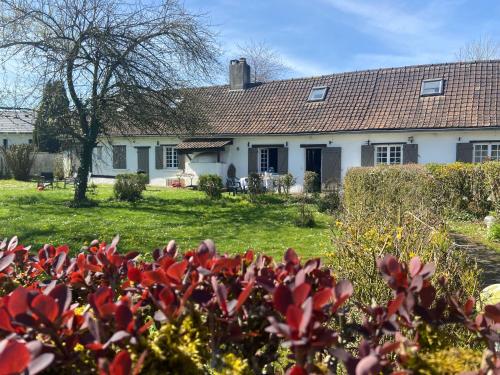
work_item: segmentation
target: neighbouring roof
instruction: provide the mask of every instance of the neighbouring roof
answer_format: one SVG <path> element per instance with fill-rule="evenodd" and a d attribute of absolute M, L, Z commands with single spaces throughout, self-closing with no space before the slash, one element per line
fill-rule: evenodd
<path fill-rule="evenodd" d="M 479 62 L 451 63 L 390 68 L 343 73 L 307 78 L 282 80 L 259 84 L 244 90 L 230 91 L 228 85 L 207 87 L 196 89 L 206 105 L 211 130 L 210 134 L 214 136 L 312 133 L 371 130 L 473 128 L 500 127 L 500 60 Z M 421 86 L 423 79 L 444 78 L 444 94 L 436 96 L 421 96 Z M 312 102 L 307 100 L 312 88 L 318 86 L 328 86 L 328 90 L 324 101 Z"/>
<path fill-rule="evenodd" d="M 227 145 L 232 144 L 232 139 L 193 139 L 189 140 L 190 139 L 182 141 L 175 147 L 180 151 L 205 150 L 217 150 L 222 148 Z"/>
<path fill-rule="evenodd" d="M 5 109 L 0 109 L 0 133 L 12 133 L 29 134 L 33 133 L 34 115 L 33 111 L 29 110 Z"/>

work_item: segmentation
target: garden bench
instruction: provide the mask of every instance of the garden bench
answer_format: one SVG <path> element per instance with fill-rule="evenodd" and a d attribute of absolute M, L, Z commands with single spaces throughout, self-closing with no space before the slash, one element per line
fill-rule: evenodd
<path fill-rule="evenodd" d="M 51 172 L 41 172 L 37 182 L 37 188 L 41 188 L 44 189 L 48 187 L 49 187 L 53 189 L 54 187 L 54 174 Z"/>

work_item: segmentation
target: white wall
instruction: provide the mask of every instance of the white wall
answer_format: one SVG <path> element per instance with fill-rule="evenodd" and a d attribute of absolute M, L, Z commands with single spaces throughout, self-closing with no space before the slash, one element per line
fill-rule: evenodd
<path fill-rule="evenodd" d="M 228 165 L 232 162 L 236 168 L 236 176 L 242 177 L 247 175 L 248 161 L 248 147 L 253 145 L 266 144 L 287 144 L 289 149 L 289 170 L 297 179 L 297 185 L 296 190 L 301 188 L 305 167 L 305 148 L 301 148 L 300 144 L 325 144 L 329 147 L 342 147 L 341 165 L 343 177 L 350 167 L 361 166 L 361 146 L 367 142 L 374 143 L 408 142 L 409 137 L 413 137 L 413 143 L 418 144 L 419 163 L 447 163 L 454 162 L 456 158 L 456 143 L 483 140 L 500 140 L 500 130 L 448 130 L 444 131 L 416 131 L 410 132 L 404 131 L 382 132 L 344 133 L 317 135 L 285 136 L 259 136 L 234 138 L 233 144 L 226 147 L 226 151 L 221 154 L 221 163 L 190 163 L 186 158 L 186 172 L 199 173 L 219 173 L 222 177 L 226 177 Z M 175 169 L 155 170 L 154 149 L 158 141 L 162 144 L 173 144 L 178 143 L 179 139 L 155 137 L 137 137 L 133 140 L 122 138 L 113 139 L 114 144 L 127 144 L 127 170 L 112 170 L 111 148 L 102 152 L 106 164 L 100 163 L 94 167 L 94 173 L 109 175 L 115 175 L 120 173 L 137 171 L 137 152 L 134 146 L 150 146 L 150 174 L 151 184 L 165 186 L 166 179 L 176 177 L 179 171 Z M 201 157 L 198 161 L 205 160 Z"/>
<path fill-rule="evenodd" d="M 31 133 L 26 134 L 26 133 L 0 133 L 0 146 L 3 146 L 4 142 L 4 139 L 7 139 L 8 146 L 16 144 L 28 144 L 33 137 Z M 6 172 L 6 168 L 5 164 L 1 155 L 0 156 L 0 175 Z"/>

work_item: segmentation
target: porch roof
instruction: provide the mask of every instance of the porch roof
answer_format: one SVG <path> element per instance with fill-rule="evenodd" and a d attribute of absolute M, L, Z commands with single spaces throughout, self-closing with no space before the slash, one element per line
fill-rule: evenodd
<path fill-rule="evenodd" d="M 184 153 L 195 151 L 218 151 L 223 150 L 224 147 L 233 143 L 233 139 L 226 138 L 228 139 L 190 139 L 184 140 L 177 145 L 176 148 L 179 152 Z"/>

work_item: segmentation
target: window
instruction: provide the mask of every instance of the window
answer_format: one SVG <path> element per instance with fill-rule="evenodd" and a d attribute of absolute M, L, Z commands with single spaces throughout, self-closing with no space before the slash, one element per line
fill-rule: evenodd
<path fill-rule="evenodd" d="M 479 144 L 474 144 L 474 151 L 473 158 L 474 162 L 481 162 L 489 160 L 495 160 L 500 161 L 500 143 L 483 143 Z"/>
<path fill-rule="evenodd" d="M 165 146 L 163 147 L 164 153 L 163 151 L 164 159 L 164 164 L 165 168 L 178 168 L 178 151 L 172 146 Z"/>
<path fill-rule="evenodd" d="M 259 148 L 259 170 L 261 173 L 268 172 L 272 173 L 276 173 L 278 169 L 278 156 L 277 158 L 278 152 L 278 148 Z"/>
<path fill-rule="evenodd" d="M 308 101 L 322 101 L 325 99 L 328 88 L 327 86 L 322 86 L 318 87 L 313 87 L 308 98 Z"/>
<path fill-rule="evenodd" d="M 377 145 L 375 149 L 375 165 L 385 164 L 389 165 L 398 164 L 402 164 L 402 145 Z"/>
<path fill-rule="evenodd" d="M 8 139 L 3 139 L 3 147 L 6 148 L 8 147 Z"/>
<path fill-rule="evenodd" d="M 443 95 L 443 79 L 428 79 L 430 80 L 425 80 L 422 82 L 421 91 L 421 96 Z"/>
<path fill-rule="evenodd" d="M 113 168 L 116 169 L 126 169 L 126 146 L 124 145 L 115 145 L 117 146 L 113 146 Z"/>

